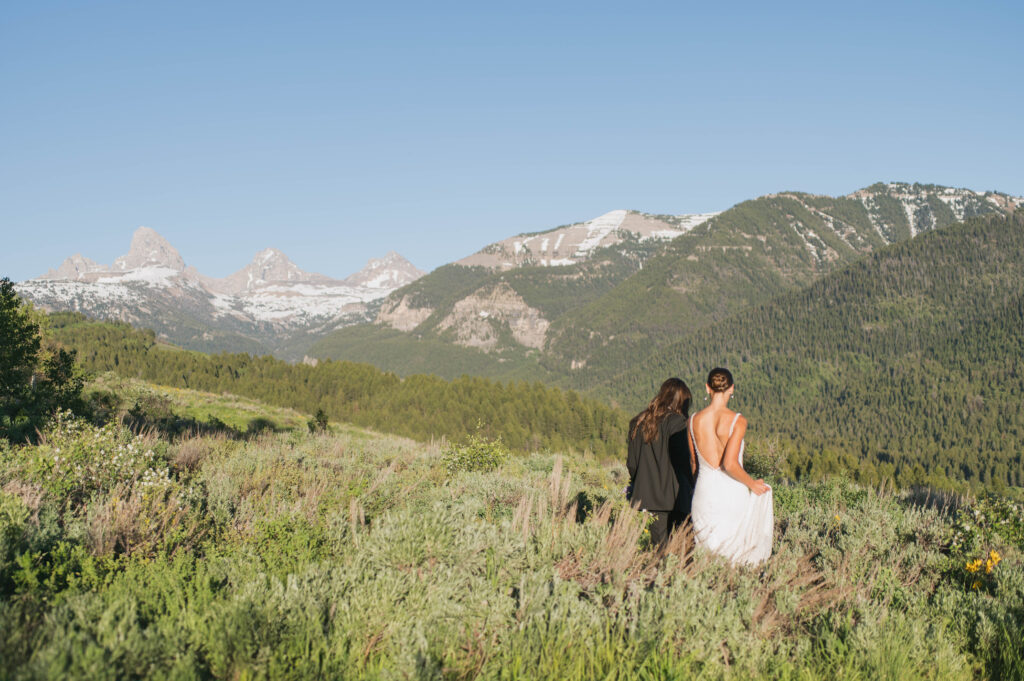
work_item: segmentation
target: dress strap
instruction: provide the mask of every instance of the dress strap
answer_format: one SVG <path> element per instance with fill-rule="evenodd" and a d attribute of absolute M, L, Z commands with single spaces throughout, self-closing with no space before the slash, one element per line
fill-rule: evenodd
<path fill-rule="evenodd" d="M 689 417 L 688 428 L 688 432 L 694 447 L 695 452 L 699 453 L 696 442 L 693 430 L 693 420 L 694 416 L 692 413 Z"/>
<path fill-rule="evenodd" d="M 741 414 L 737 412 L 735 415 L 729 430 L 729 436 L 730 438 L 732 434 L 736 423 Z"/>

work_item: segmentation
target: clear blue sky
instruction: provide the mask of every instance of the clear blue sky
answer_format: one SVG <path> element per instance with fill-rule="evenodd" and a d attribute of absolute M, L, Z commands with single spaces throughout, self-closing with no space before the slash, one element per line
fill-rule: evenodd
<path fill-rule="evenodd" d="M 428 270 L 503 237 L 589 218 L 618 207 L 669 213 L 718 211 L 742 200 L 784 188 L 841 195 L 880 180 L 920 181 L 1024 194 L 1024 11 L 1019 3 L 683 3 L 467 3 L 5 2 L 0 21 L 0 273 L 16 280 L 36 276 L 76 251 L 106 264 L 125 251 L 137 225 L 154 227 L 204 273 L 220 277 L 242 267 L 263 247 L 278 246 L 302 268 L 340 277 L 393 248 Z"/>

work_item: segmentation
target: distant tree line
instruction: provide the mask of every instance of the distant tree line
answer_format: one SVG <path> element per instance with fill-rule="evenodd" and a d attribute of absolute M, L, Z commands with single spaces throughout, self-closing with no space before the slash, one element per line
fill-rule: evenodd
<path fill-rule="evenodd" d="M 466 376 L 449 381 L 430 375 L 414 375 L 403 378 L 368 365 L 325 360 L 314 366 L 287 363 L 272 357 L 229 353 L 208 355 L 159 344 L 151 331 L 136 330 L 125 324 L 89 321 L 75 313 L 58 313 L 51 316 L 54 337 L 77 352 L 81 366 L 90 373 L 107 371 L 164 385 L 218 393 L 227 392 L 325 417 L 423 440 L 442 437 L 461 441 L 481 423 L 484 435 L 498 437 L 515 450 L 591 451 L 600 457 L 619 457 L 624 449 L 627 415 L 597 400 L 534 382 L 501 383 L 481 378 Z"/>

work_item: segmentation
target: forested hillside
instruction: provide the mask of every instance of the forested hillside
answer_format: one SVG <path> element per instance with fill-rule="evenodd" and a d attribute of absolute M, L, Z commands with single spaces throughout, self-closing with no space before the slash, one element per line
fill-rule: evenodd
<path fill-rule="evenodd" d="M 792 474 L 815 475 L 849 470 L 855 478 L 872 483 L 886 478 L 904 486 L 920 482 L 949 488 L 966 479 L 974 488 L 1024 485 L 1024 214 L 1008 218 L 978 218 L 885 249 L 800 291 L 738 313 L 691 333 L 606 384 L 603 390 L 632 408 L 647 400 L 659 379 L 676 374 L 700 389 L 708 369 L 719 364 L 732 368 L 738 385 L 733 407 L 749 416 L 754 437 L 779 436 Z"/>
<path fill-rule="evenodd" d="M 593 387 L 684 335 L 781 294 L 798 290 L 877 249 L 954 223 L 960 218 L 1000 210 L 1002 195 L 988 200 L 969 191 L 926 185 L 895 184 L 877 184 L 846 197 L 832 197 L 793 192 L 770 195 L 741 203 L 673 241 L 661 254 L 645 263 L 643 269 L 601 297 L 582 305 L 552 324 L 543 362 L 549 367 L 578 367 L 567 385 L 582 389 Z"/>
<path fill-rule="evenodd" d="M 457 376 L 464 371 L 490 377 L 539 379 L 580 390 L 592 389 L 662 347 L 697 329 L 781 294 L 796 291 L 878 249 L 978 214 L 1011 212 L 1020 200 L 1001 194 L 920 184 L 880 183 L 839 198 L 788 191 L 742 202 L 671 241 L 647 240 L 623 233 L 620 243 L 594 250 L 586 261 L 561 265 L 520 264 L 508 270 L 450 264 L 391 294 L 383 303 L 375 325 L 354 326 L 327 335 L 309 350 L 313 356 L 364 361 L 388 370 Z"/>
<path fill-rule="evenodd" d="M 213 392 L 228 392 L 311 413 L 323 408 L 331 418 L 423 440 L 438 438 L 460 439 L 480 425 L 485 435 L 501 437 L 510 447 L 527 451 L 553 449 L 584 451 L 588 449 L 601 456 L 618 456 L 624 445 L 627 416 L 595 400 L 533 382 L 503 384 L 477 377 L 462 377 L 449 382 L 434 376 L 415 375 L 403 378 L 360 363 L 324 361 L 317 366 L 292 365 L 268 356 L 256 357 L 245 354 L 206 355 L 156 343 L 153 332 L 135 330 L 123 324 L 93 322 L 69 313 L 52 315 L 54 339 L 77 351 L 79 364 L 88 371 L 108 371 L 161 384 Z"/>
<path fill-rule="evenodd" d="M 544 331 L 551 322 L 579 306 L 598 299 L 640 269 L 644 261 L 664 247 L 664 242 L 644 241 L 626 233 L 617 246 L 596 249 L 589 260 L 575 264 L 555 266 L 531 265 L 503 272 L 478 266 L 446 265 L 402 289 L 385 304 L 381 318 L 389 323 L 359 325 L 336 330 L 313 344 L 308 353 L 319 358 L 340 358 L 369 363 L 402 373 L 433 373 L 452 378 L 463 373 L 504 378 L 549 378 L 565 372 L 548 370 L 538 362 L 545 338 Z M 518 323 L 531 316 L 538 321 L 535 334 L 517 336 Z M 479 300 L 479 304 L 466 306 L 465 301 Z"/>

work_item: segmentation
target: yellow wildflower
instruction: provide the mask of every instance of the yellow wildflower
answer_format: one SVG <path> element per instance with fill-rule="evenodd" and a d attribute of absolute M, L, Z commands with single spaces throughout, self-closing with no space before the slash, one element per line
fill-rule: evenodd
<path fill-rule="evenodd" d="M 966 563 L 965 567 L 967 571 L 972 573 L 977 572 L 980 568 L 982 564 L 982 560 L 977 558 L 976 560 Z"/>
<path fill-rule="evenodd" d="M 985 566 L 985 570 L 986 574 L 990 574 L 991 573 L 994 566 L 994 562 L 990 559 L 986 561 Z"/>
<path fill-rule="evenodd" d="M 990 550 L 990 560 L 993 561 L 993 564 L 997 564 L 1001 561 L 1001 557 L 999 553 L 994 550 Z"/>
<path fill-rule="evenodd" d="M 971 587 L 974 591 L 975 590 L 979 589 L 981 585 L 981 581 L 975 580 L 972 585 Z"/>
<path fill-rule="evenodd" d="M 840 522 L 840 517 L 837 513 L 834 517 L 834 519 L 836 522 Z"/>

